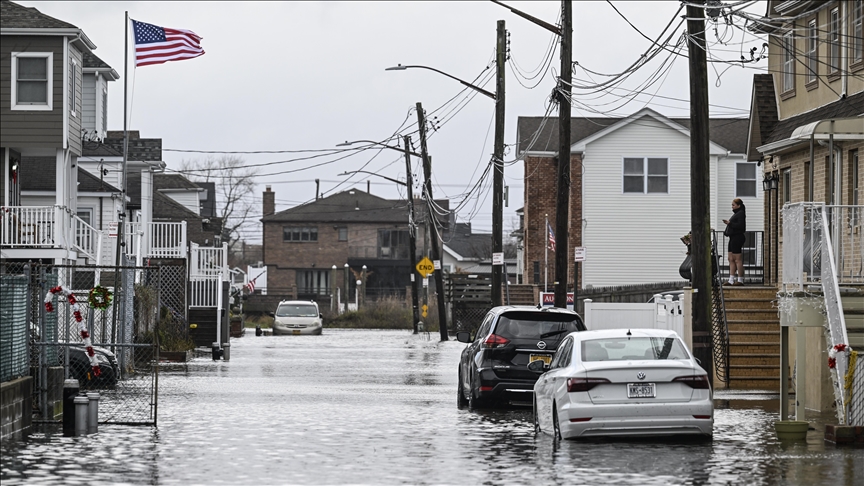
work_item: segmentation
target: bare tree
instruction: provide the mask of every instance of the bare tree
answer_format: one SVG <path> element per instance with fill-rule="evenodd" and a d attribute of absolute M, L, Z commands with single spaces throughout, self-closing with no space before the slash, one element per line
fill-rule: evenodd
<path fill-rule="evenodd" d="M 249 224 L 248 218 L 257 208 L 253 203 L 257 170 L 245 167 L 245 160 L 239 156 L 225 154 L 218 157 L 208 157 L 203 160 L 184 160 L 181 164 L 181 169 L 192 182 L 214 182 L 216 189 L 216 214 L 222 219 L 223 229 L 223 235 L 227 240 L 228 246 L 232 247 L 241 238 L 240 231 L 241 227 Z"/>

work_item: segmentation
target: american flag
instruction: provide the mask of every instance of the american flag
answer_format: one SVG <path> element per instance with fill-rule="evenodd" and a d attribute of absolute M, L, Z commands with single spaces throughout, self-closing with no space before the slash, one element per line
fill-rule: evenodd
<path fill-rule="evenodd" d="M 249 294 L 254 293 L 255 283 L 258 277 L 256 275 L 256 277 L 248 282 L 245 286 L 249 291 L 251 293 Z"/>
<path fill-rule="evenodd" d="M 201 37 L 188 30 L 166 28 L 132 20 L 135 40 L 136 66 L 159 64 L 170 61 L 190 59 L 200 56 L 205 53 L 200 44 Z"/>
<path fill-rule="evenodd" d="M 550 225 L 547 222 L 548 234 L 548 241 L 549 249 L 550 249 L 554 252 L 555 252 L 556 246 L 556 242 L 555 235 Z"/>

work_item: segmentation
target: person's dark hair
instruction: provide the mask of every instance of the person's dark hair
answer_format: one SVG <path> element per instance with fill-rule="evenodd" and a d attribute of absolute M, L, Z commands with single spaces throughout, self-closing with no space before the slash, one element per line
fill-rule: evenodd
<path fill-rule="evenodd" d="M 744 204 L 741 198 L 736 198 L 732 200 L 734 201 L 733 202 L 740 207 L 744 208 Z"/>

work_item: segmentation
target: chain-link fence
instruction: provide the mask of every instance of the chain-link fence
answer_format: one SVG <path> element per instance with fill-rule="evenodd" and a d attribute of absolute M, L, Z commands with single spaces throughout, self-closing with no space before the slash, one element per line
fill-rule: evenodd
<path fill-rule="evenodd" d="M 78 379 L 82 391 L 100 391 L 100 422 L 120 424 L 155 424 L 159 346 L 187 346 L 189 341 L 186 320 L 186 275 L 184 266 L 120 267 L 66 266 L 4 262 L 0 266 L 0 314 L 3 320 L 0 362 L 3 381 L 28 374 L 33 377 L 34 420 L 55 421 L 60 419 L 63 383 L 65 379 Z M 91 358 L 82 335 L 83 328 L 87 331 L 97 366 L 91 366 Z"/>
<path fill-rule="evenodd" d="M 845 378 L 845 382 L 847 394 L 846 401 L 847 407 L 847 425 L 860 426 L 864 426 L 864 353 L 853 351 L 850 355 L 850 363 L 849 370 Z M 852 366 L 852 360 L 854 360 L 854 366 Z"/>

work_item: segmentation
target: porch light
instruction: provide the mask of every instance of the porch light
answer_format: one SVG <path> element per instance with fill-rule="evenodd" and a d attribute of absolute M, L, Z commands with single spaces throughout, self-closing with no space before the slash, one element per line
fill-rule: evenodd
<path fill-rule="evenodd" d="M 762 182 L 763 184 L 763 191 L 767 192 L 778 189 L 778 184 L 779 176 L 772 173 L 766 175 Z"/>

